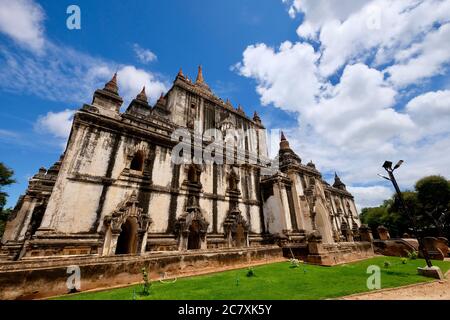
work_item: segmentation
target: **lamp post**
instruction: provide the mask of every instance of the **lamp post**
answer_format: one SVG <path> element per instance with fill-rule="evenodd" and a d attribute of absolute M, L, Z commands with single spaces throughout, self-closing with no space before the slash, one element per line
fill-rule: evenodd
<path fill-rule="evenodd" d="M 402 194 L 394 175 L 394 171 L 400 167 L 405 161 L 401 160 L 392 168 L 393 163 L 390 161 L 385 161 L 382 167 L 385 169 L 389 176 L 387 177 L 382 175 L 378 175 L 381 177 L 392 182 L 398 197 L 402 209 L 410 219 L 412 223 L 413 232 L 416 234 L 418 240 L 419 246 L 419 252 L 422 252 L 423 257 L 426 261 L 428 268 L 433 266 L 429 257 L 427 250 L 423 244 L 422 237 L 419 233 L 415 222 L 415 218 L 411 214 L 408 207 L 405 202 Z"/>

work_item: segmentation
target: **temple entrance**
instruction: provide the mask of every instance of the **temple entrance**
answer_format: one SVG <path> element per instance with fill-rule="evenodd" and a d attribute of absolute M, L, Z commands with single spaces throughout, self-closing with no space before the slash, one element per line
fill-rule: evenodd
<path fill-rule="evenodd" d="M 200 229 L 200 227 L 198 221 L 192 221 L 192 223 L 189 229 L 188 244 L 187 249 L 190 250 L 197 250 L 201 248 Z"/>
<path fill-rule="evenodd" d="M 242 224 L 238 224 L 236 228 L 236 231 L 234 239 L 235 243 L 235 247 L 236 247 L 240 248 L 245 246 L 246 245 L 246 241 L 245 230 Z"/>
<path fill-rule="evenodd" d="M 116 252 L 114 252 L 118 255 L 125 254 L 137 254 L 137 224 L 136 219 L 128 218 L 121 228 L 122 230 L 117 241 Z"/>

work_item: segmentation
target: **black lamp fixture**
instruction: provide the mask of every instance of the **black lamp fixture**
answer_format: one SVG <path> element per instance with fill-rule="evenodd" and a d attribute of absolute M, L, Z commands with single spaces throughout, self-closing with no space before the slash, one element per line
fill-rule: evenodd
<path fill-rule="evenodd" d="M 402 194 L 394 175 L 394 171 L 400 167 L 405 161 L 401 160 L 392 168 L 393 163 L 390 161 L 385 161 L 382 167 L 385 169 L 389 176 L 389 177 L 384 176 L 379 174 L 379 176 L 387 180 L 391 181 L 396 191 L 400 204 L 401 208 L 411 220 L 413 230 L 417 237 L 419 245 L 419 250 L 422 254 L 426 261 L 428 267 L 432 267 L 432 264 L 428 254 L 428 252 L 423 244 L 422 236 L 419 233 L 416 226 L 415 219 L 411 214 L 408 207 L 405 202 Z"/>

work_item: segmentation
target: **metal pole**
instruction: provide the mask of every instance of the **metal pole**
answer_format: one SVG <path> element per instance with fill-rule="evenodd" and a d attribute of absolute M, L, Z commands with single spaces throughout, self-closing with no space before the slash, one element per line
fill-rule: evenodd
<path fill-rule="evenodd" d="M 393 184 L 399 199 L 401 207 L 410 219 L 412 223 L 414 233 L 416 234 L 419 246 L 419 252 L 422 252 L 422 254 L 426 262 L 428 267 L 432 267 L 433 266 L 431 261 L 427 250 L 423 243 L 422 235 L 417 231 L 416 225 L 415 218 L 410 212 L 408 207 L 405 202 L 402 194 L 397 182 L 393 173 L 394 170 L 386 168 L 385 169 L 389 175 L 390 179 Z"/>

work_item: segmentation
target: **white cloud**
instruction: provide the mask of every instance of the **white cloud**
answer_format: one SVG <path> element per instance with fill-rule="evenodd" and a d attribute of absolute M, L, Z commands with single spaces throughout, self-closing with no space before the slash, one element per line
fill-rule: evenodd
<path fill-rule="evenodd" d="M 349 15 L 355 12 L 367 3 L 367 0 L 342 0 L 338 1 L 320 0 L 293 0 L 289 9 L 289 14 L 292 18 L 296 16 L 296 14 L 301 12 L 305 14 L 305 19 L 296 32 L 303 37 L 314 37 L 315 35 L 325 23 L 331 20 L 343 20 L 347 19 Z"/>
<path fill-rule="evenodd" d="M 2 129 L 0 129 L 0 138 L 16 138 L 20 136 L 16 133 L 16 132 L 8 130 Z"/>
<path fill-rule="evenodd" d="M 409 102 L 406 107 L 407 112 L 411 115 L 412 119 L 418 124 L 422 131 L 422 135 L 424 136 L 432 134 L 445 133 L 450 132 L 450 90 L 444 91 L 430 92 L 416 97 Z"/>
<path fill-rule="evenodd" d="M 450 23 L 443 25 L 438 29 L 427 34 L 422 42 L 414 44 L 410 47 L 401 51 L 396 54 L 396 64 L 386 69 L 386 71 L 390 76 L 390 80 L 397 86 L 403 86 L 415 83 L 420 80 L 444 73 L 447 64 L 450 60 Z"/>
<path fill-rule="evenodd" d="M 407 115 L 398 113 L 392 108 L 395 102 L 396 91 L 384 84 L 383 76 L 378 70 L 372 69 L 362 64 L 348 65 L 344 71 L 339 84 L 331 89 L 331 95 L 322 97 L 316 105 L 310 106 L 303 111 L 303 120 L 314 126 L 315 130 L 329 141 L 336 145 L 343 145 L 357 149 L 380 148 L 393 138 L 414 128 L 414 125 Z"/>
<path fill-rule="evenodd" d="M 37 121 L 35 125 L 35 129 L 40 133 L 46 134 L 50 134 L 57 138 L 63 139 L 67 139 L 70 133 L 71 128 L 74 114 L 75 110 L 66 109 L 66 110 L 59 112 L 49 112 L 44 116 L 40 116 Z"/>
<path fill-rule="evenodd" d="M 104 86 L 105 82 L 109 80 L 114 72 L 118 69 L 120 89 L 126 103 L 132 99 L 146 86 L 147 94 L 151 100 L 157 99 L 162 92 L 167 90 L 167 84 L 155 73 L 128 65 L 124 65 L 93 56 L 73 49 L 69 47 L 53 43 L 45 38 L 43 23 L 45 14 L 42 8 L 35 2 L 31 0 L 0 0 L 0 31 L 10 37 L 18 43 L 33 50 L 26 51 L 9 44 L 0 44 L 0 89 L 17 94 L 31 94 L 46 100 L 62 102 L 77 103 L 79 107 L 84 103 L 89 102 L 95 90 Z M 151 52 L 135 45 L 140 57 L 146 61 L 157 59 Z"/>
<path fill-rule="evenodd" d="M 165 93 L 168 89 L 166 84 L 156 79 L 155 75 L 142 69 L 138 69 L 133 66 L 125 66 L 118 70 L 118 80 L 119 88 L 121 95 L 125 97 L 125 100 L 129 101 L 135 97 L 142 89 L 145 85 L 147 95 L 153 102 L 160 97 L 161 93 Z"/>
<path fill-rule="evenodd" d="M 450 177 L 450 158 L 449 91 L 423 92 L 422 81 L 447 73 L 446 66 L 450 59 L 449 37 L 446 23 L 450 20 L 450 0 L 405 0 L 341 1 L 293 0 L 289 12 L 291 17 L 300 12 L 305 15 L 298 31 L 300 41 L 293 44 L 285 41 L 277 51 L 263 43 L 247 47 L 243 53 L 242 61 L 235 66 L 241 75 L 256 80 L 256 89 L 264 105 L 271 105 L 287 111 L 294 111 L 300 127 L 286 129 L 291 145 L 306 163 L 311 158 L 323 173 L 338 171 L 353 193 L 359 207 L 378 205 L 392 194 L 392 190 L 376 175 L 383 172 L 381 165 L 386 160 L 405 160 L 405 164 L 397 173 L 402 188 L 411 188 L 417 179 L 430 174 L 440 174 Z M 415 84 L 417 88 L 404 90 L 410 84 Z"/>
<path fill-rule="evenodd" d="M 18 43 L 34 51 L 38 51 L 42 50 L 45 42 L 43 22 L 45 15 L 40 5 L 31 0 L 0 0 L 0 31 L 8 36 Z"/>
<path fill-rule="evenodd" d="M 359 61 L 366 62 L 369 57 L 375 56 L 373 63 L 379 65 L 393 62 L 395 53 L 400 49 L 407 49 L 412 45 L 422 41 L 426 34 L 435 28 L 435 24 L 442 24 L 450 21 L 450 0 L 374 0 L 370 1 L 356 0 L 333 1 L 319 0 L 294 0 L 292 6 L 296 12 L 301 12 L 305 14 L 305 19 L 296 31 L 301 38 L 319 40 L 322 54 L 320 68 L 322 75 L 327 76 L 331 75 L 349 61 Z M 425 68 L 436 60 L 429 61 L 423 59 Z"/>
<path fill-rule="evenodd" d="M 158 98 L 160 93 L 167 90 L 167 84 L 154 73 L 128 65 L 122 65 L 83 53 L 68 47 L 59 46 L 47 41 L 45 53 L 37 55 L 33 53 L 15 50 L 7 46 L 0 46 L 0 89 L 19 94 L 31 94 L 46 100 L 71 103 L 75 103 L 79 106 L 90 101 L 95 90 L 104 86 L 105 82 L 111 78 L 114 72 L 118 69 L 119 79 L 119 91 L 127 103 L 139 93 L 143 86 L 146 86 L 149 98 L 154 100 Z"/>
<path fill-rule="evenodd" d="M 62 102 L 75 102 L 80 105 L 92 96 L 93 91 L 97 88 L 104 85 L 105 81 L 113 74 L 113 68 L 112 63 L 104 61 L 101 59 L 92 57 L 67 47 L 57 46 L 47 41 L 45 54 L 36 55 L 30 52 L 18 51 L 6 46 L 1 46 L 0 57 L 0 88 L 14 93 L 27 94 L 31 94 L 47 100 Z M 14 78 L 14 82 L 9 80 Z"/>
<path fill-rule="evenodd" d="M 134 44 L 133 47 L 135 53 L 139 61 L 144 64 L 148 64 L 149 63 L 157 60 L 157 57 L 151 50 L 142 48 L 142 47 L 137 44 Z"/>
<path fill-rule="evenodd" d="M 243 54 L 243 58 L 242 63 L 235 65 L 241 75 L 256 79 L 258 83 L 257 87 L 257 91 L 260 95 L 262 104 L 265 105 L 272 103 L 278 107 L 288 111 L 298 111 L 303 106 L 313 103 L 315 95 L 319 93 L 320 85 L 316 73 L 317 69 L 315 65 L 319 56 L 309 44 L 299 43 L 293 44 L 287 41 L 282 43 L 278 51 L 263 44 L 259 44 L 247 47 Z M 303 80 L 298 81 L 299 77 Z"/>
<path fill-rule="evenodd" d="M 368 187 L 349 187 L 348 190 L 350 192 L 354 195 L 354 197 L 358 199 L 358 210 L 368 207 L 376 207 L 380 205 L 384 200 L 391 198 L 394 192 L 392 188 L 381 186 L 372 186 Z"/>

